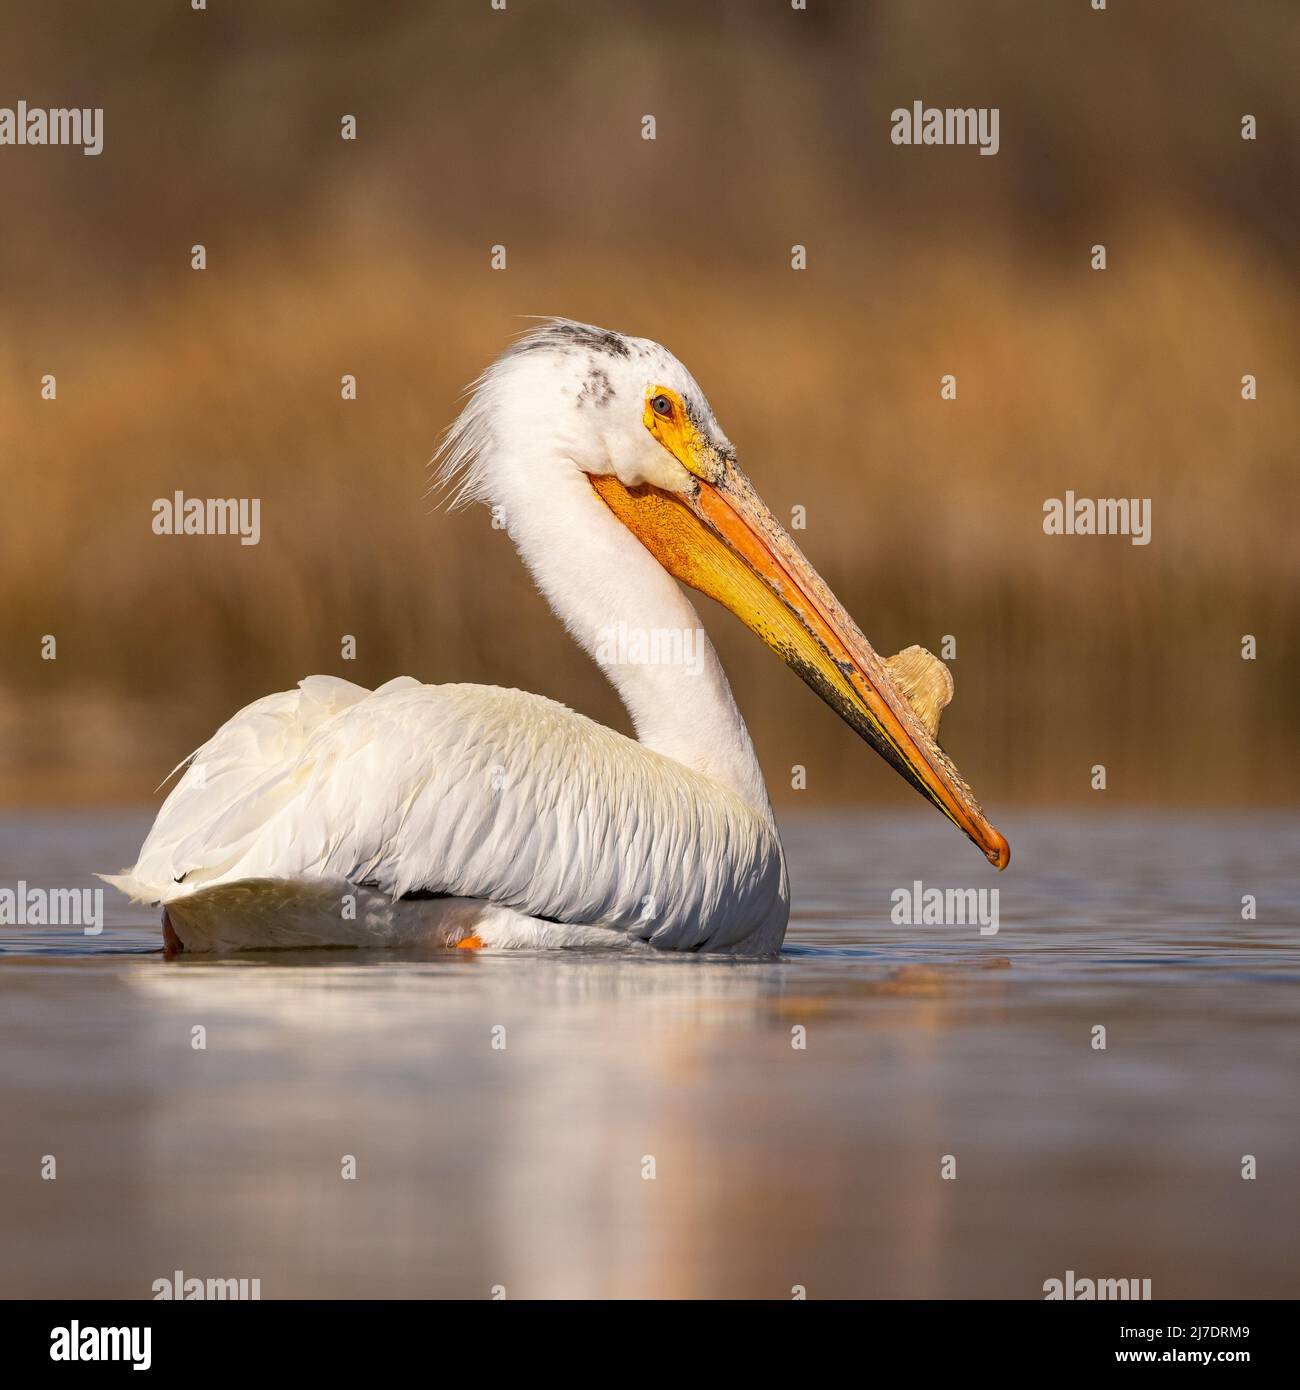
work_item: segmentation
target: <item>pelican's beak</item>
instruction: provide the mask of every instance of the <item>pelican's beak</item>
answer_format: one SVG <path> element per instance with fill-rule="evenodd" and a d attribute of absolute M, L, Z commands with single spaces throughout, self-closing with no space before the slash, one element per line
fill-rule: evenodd
<path fill-rule="evenodd" d="M 718 601 L 739 617 L 909 782 L 962 830 L 1000 871 L 1011 857 L 1007 841 L 989 822 L 970 789 L 936 741 L 938 715 L 951 692 L 951 679 L 942 663 L 917 647 L 887 661 L 881 659 L 734 463 L 697 439 L 672 441 L 672 450 L 694 475 L 689 492 L 670 492 L 648 485 L 629 489 L 612 476 L 591 476 L 591 485 L 608 506 L 675 577 Z"/>

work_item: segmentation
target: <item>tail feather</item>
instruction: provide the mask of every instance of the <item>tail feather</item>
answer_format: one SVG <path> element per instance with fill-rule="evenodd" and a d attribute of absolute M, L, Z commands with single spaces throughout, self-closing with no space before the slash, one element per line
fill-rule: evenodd
<path fill-rule="evenodd" d="M 120 891 L 134 902 L 149 905 L 155 905 L 161 901 L 161 893 L 155 885 L 146 883 L 136 878 L 133 869 L 124 869 L 120 874 L 96 873 L 96 877 Z"/>

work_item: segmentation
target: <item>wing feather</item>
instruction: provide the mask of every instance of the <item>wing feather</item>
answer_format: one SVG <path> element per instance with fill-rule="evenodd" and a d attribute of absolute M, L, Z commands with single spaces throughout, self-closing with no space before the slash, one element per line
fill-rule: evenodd
<path fill-rule="evenodd" d="M 134 868 L 110 880 L 137 898 L 167 902 L 213 886 L 251 879 L 285 878 L 374 884 L 393 897 L 415 892 L 483 899 L 552 921 L 621 927 L 661 945 L 682 948 L 733 944 L 785 912 L 785 867 L 773 825 L 722 786 L 554 702 L 525 692 L 470 685 L 425 686 L 405 676 L 371 691 L 338 678 L 314 675 L 292 691 L 269 696 L 240 711 L 194 754 L 162 807 Z"/>

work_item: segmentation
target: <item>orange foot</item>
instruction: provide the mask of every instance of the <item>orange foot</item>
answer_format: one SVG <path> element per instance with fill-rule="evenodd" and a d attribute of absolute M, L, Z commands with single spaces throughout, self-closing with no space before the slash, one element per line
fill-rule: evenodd
<path fill-rule="evenodd" d="M 162 917 L 162 923 L 164 943 L 164 959 L 171 959 L 184 952 L 184 946 L 173 927 L 165 908 Z"/>
<path fill-rule="evenodd" d="M 456 943 L 456 948 L 463 950 L 474 950 L 483 948 L 484 944 L 480 937 L 476 934 L 472 934 L 462 939 Z"/>

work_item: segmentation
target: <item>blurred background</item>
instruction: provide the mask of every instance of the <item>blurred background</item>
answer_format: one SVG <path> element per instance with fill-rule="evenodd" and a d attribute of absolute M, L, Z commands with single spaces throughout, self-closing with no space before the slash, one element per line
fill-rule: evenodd
<path fill-rule="evenodd" d="M 399 674 L 530 687 L 626 729 L 612 692 L 558 628 L 484 511 L 447 515 L 427 493 L 427 464 L 467 382 L 536 314 L 562 314 L 664 341 L 694 372 L 762 494 L 782 519 L 807 509 L 799 542 L 881 652 L 957 640 L 945 743 L 987 804 L 1089 801 L 1092 764 L 1108 766 L 1108 797 L 1139 803 L 1257 804 L 1294 800 L 1297 752 L 1297 370 L 1300 10 L 1285 0 L 1223 4 L 951 3 L 635 3 L 284 3 L 5 4 L 0 45 L 0 104 L 104 106 L 105 151 L 0 147 L 0 801 L 16 804 L 149 800 L 162 776 L 238 706 L 320 670 L 372 685 Z M 789 766 L 808 768 L 808 799 L 912 804 L 913 794 L 728 615 L 700 600 L 779 800 L 791 800 Z M 262 543 L 153 535 L 152 502 L 174 494 L 261 498 Z M 1153 543 L 1044 536 L 1043 502 L 1065 495 L 1151 498 Z M 1001 151 L 892 145 L 890 111 L 913 104 L 1000 107 Z M 957 401 L 939 399 L 942 374 L 957 376 Z M 57 376 L 57 402 L 40 399 L 43 374 Z M 343 114 L 356 115 L 357 141 L 339 139 Z M 342 374 L 356 374 L 357 400 L 340 399 Z M 1258 400 L 1242 401 L 1242 374 L 1258 378 Z M 1242 635 L 1258 638 L 1258 660 L 1241 660 Z"/>

